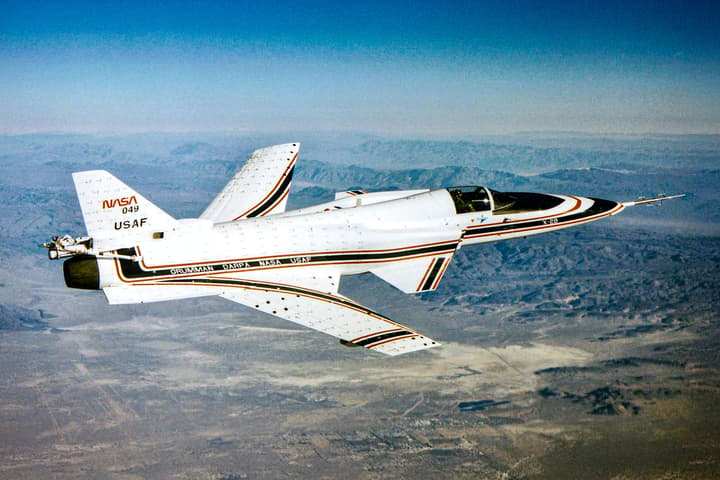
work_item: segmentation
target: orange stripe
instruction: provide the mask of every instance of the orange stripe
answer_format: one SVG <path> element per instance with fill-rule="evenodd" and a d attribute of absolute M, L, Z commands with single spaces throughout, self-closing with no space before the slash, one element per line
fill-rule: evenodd
<path fill-rule="evenodd" d="M 421 280 L 416 289 L 416 291 L 421 291 L 424 284 L 428 275 L 435 263 L 434 259 L 433 261 L 430 262 L 430 263 L 426 270 L 424 275 Z"/>
<path fill-rule="evenodd" d="M 518 229 L 501 232 L 493 232 L 482 234 L 469 235 L 464 238 L 478 238 L 490 236 L 500 236 L 513 234 L 523 232 L 547 229 L 554 229 L 558 230 L 569 226 L 589 222 L 613 215 L 617 213 L 625 207 L 621 204 L 618 204 L 618 207 L 610 211 L 597 215 L 576 220 L 562 223 L 545 225 L 536 227 L 530 227 L 522 229 Z"/>
<path fill-rule="evenodd" d="M 267 215 L 273 211 L 283 200 L 287 198 L 290 192 L 290 188 L 287 188 L 284 194 L 270 207 L 264 212 L 258 216 L 263 216 Z"/>
<path fill-rule="evenodd" d="M 375 344 L 367 345 L 364 347 L 369 349 L 378 347 L 378 346 L 398 340 L 404 339 L 416 336 L 420 336 L 420 334 L 418 333 L 414 332 L 411 334 L 405 335 L 392 338 Z"/>
<path fill-rule="evenodd" d="M 151 282 L 160 279 L 172 278 L 176 279 L 196 277 L 218 278 L 215 275 L 236 272 L 250 272 L 288 268 L 314 267 L 334 265 L 332 266 L 355 265 L 381 263 L 390 263 L 398 261 L 412 260 L 427 257 L 431 257 L 437 255 L 437 251 L 432 253 L 391 259 L 379 260 L 367 260 L 328 262 L 319 262 L 299 264 L 272 265 L 261 267 L 255 267 L 232 270 L 228 270 L 221 272 L 200 272 L 195 274 L 158 276 L 144 279 L 130 280 L 119 274 L 118 275 L 123 282 L 133 284 L 141 284 Z M 117 272 L 119 263 L 119 259 L 115 259 Z M 177 268 L 195 264 L 181 265 Z M 231 261 L 222 261 L 223 264 Z M 205 264 L 208 262 L 201 262 L 200 264 Z"/>
<path fill-rule="evenodd" d="M 447 268 L 450 263 L 450 259 L 446 259 L 446 261 L 438 275 L 432 286 L 432 290 L 435 290 L 439 284 L 439 283 L 443 276 Z"/>
<path fill-rule="evenodd" d="M 159 265 L 149 265 L 145 263 L 144 258 L 141 258 L 140 262 L 143 268 L 147 270 L 200 265 L 204 265 L 210 263 L 230 263 L 244 261 L 253 261 L 277 258 L 322 255 L 345 254 L 363 254 L 386 253 L 397 252 L 405 250 L 410 250 L 438 245 L 457 245 L 458 240 L 443 241 L 388 249 L 364 250 L 339 250 L 319 252 L 308 252 L 278 255 L 273 255 L 245 258 L 240 258 L 224 260 L 209 260 L 197 262 Z M 139 246 L 135 246 L 139 256 L 141 256 Z M 433 255 L 437 255 L 436 251 Z"/>
<path fill-rule="evenodd" d="M 370 311 L 367 307 L 357 304 L 364 308 L 362 310 L 338 301 L 331 301 L 327 299 L 306 294 L 293 292 L 292 295 L 300 295 L 304 297 L 323 302 L 332 304 L 343 308 L 347 308 L 355 311 L 361 314 L 366 315 L 399 328 L 397 328 L 388 331 L 406 330 L 411 331 L 413 330 L 401 324 L 395 322 L 377 313 Z M 337 297 L 331 294 L 295 285 L 286 284 L 271 282 L 263 282 L 273 285 L 291 288 L 301 288 L 309 292 L 313 292 L 324 296 Z M 266 292 L 267 289 L 259 287 L 232 285 L 215 285 L 209 284 L 204 286 L 216 286 L 222 288 L 235 288 Z M 174 284 L 171 282 L 163 282 L 156 285 L 183 286 L 187 286 L 187 284 Z M 252 282 L 257 280 L 242 279 L 242 281 Z M 241 279 L 226 279 L 233 282 Z M 344 299 L 347 301 L 353 301 L 349 299 Z"/>
<path fill-rule="evenodd" d="M 252 211 L 260 206 L 277 191 L 280 186 L 283 182 L 286 175 L 290 168 L 292 168 L 298 156 L 299 152 L 296 152 L 294 156 L 283 173 L 280 177 L 278 181 L 264 198 L 255 204 L 255 205 L 233 219 L 232 221 L 235 221 L 245 216 Z"/>
<path fill-rule="evenodd" d="M 382 331 L 369 334 L 356 338 L 350 341 L 351 343 L 355 343 L 364 339 L 383 334 L 398 331 L 405 330 L 409 330 L 411 329 L 401 328 L 396 328 Z"/>
<path fill-rule="evenodd" d="M 576 201 L 575 205 L 568 210 L 564 212 L 536 217 L 532 217 L 528 218 L 512 220 L 505 222 L 501 222 L 491 223 L 474 226 L 476 228 L 482 228 L 499 225 L 504 225 L 516 223 L 534 221 L 554 217 L 561 217 L 573 212 L 578 209 L 582 203 L 580 199 L 574 196 L 567 195 L 567 197 L 574 199 Z M 472 230 L 474 227 L 467 227 L 464 231 Z"/>

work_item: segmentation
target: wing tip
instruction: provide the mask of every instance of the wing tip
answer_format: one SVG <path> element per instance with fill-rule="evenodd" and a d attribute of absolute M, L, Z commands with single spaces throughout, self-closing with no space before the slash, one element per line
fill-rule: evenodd
<path fill-rule="evenodd" d="M 415 335 L 401 338 L 377 345 L 373 346 L 369 346 L 366 348 L 391 356 L 396 356 L 417 351 L 424 350 L 441 346 L 442 344 L 420 334 L 415 334 Z"/>
<path fill-rule="evenodd" d="M 261 148 L 255 150 L 253 155 L 267 154 L 274 151 L 280 152 L 288 150 L 293 154 L 298 153 L 301 146 L 301 142 L 289 142 L 287 143 L 274 145 Z"/>

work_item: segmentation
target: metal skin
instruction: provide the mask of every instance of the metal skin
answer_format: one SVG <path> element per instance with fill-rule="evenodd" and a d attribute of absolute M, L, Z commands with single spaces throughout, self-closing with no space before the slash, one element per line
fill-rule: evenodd
<path fill-rule="evenodd" d="M 334 201 L 293 211 L 284 212 L 299 144 L 293 143 L 258 150 L 198 219 L 176 220 L 105 171 L 80 172 L 73 175 L 88 233 L 87 237 L 55 237 L 46 245 L 51 259 L 70 257 L 64 267 L 68 287 L 103 289 L 110 304 L 148 302 L 215 295 L 338 337 L 345 346 L 361 346 L 391 355 L 434 347 L 440 344 L 338 293 L 341 276 L 371 272 L 408 294 L 436 289 L 456 250 L 466 246 L 540 234 L 571 227 L 617 214 L 627 206 L 670 198 L 664 197 L 623 203 L 577 196 L 496 192 L 480 187 L 454 187 L 436 190 L 415 190 L 367 193 L 363 191 L 340 192 Z"/>

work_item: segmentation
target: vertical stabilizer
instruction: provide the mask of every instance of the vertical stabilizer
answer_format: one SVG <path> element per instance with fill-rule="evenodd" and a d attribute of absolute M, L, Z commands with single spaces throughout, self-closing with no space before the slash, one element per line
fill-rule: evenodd
<path fill-rule="evenodd" d="M 215 223 L 227 222 L 247 218 L 283 213 L 285 209 L 293 175 L 294 168 L 300 146 L 300 143 L 289 143 L 256 150 L 251 157 L 229 182 L 202 214 L 200 218 L 210 220 Z"/>
<path fill-rule="evenodd" d="M 135 238 L 153 232 L 162 231 L 175 225 L 176 220 L 137 192 L 106 171 L 102 170 L 75 172 L 73 178 L 87 231 L 89 236 L 97 238 Z"/>

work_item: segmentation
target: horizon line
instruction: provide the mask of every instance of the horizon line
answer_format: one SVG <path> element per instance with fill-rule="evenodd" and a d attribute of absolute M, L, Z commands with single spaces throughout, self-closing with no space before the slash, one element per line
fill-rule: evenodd
<path fill-rule="evenodd" d="M 402 133 L 371 130 L 339 130 L 327 129 L 299 130 L 285 129 L 267 130 L 259 129 L 255 130 L 245 129 L 212 129 L 204 130 L 200 129 L 174 130 L 150 129 L 133 131 L 117 131 L 49 130 L 26 131 L 20 132 L 0 131 L 0 137 L 17 137 L 38 135 L 51 136 L 86 136 L 90 137 L 111 136 L 118 137 L 140 135 L 212 135 L 235 136 L 283 134 L 332 134 L 365 135 L 392 137 L 449 137 L 498 136 L 550 135 L 565 136 L 570 135 L 577 136 L 600 137 L 606 136 L 621 137 L 668 136 L 720 136 L 720 130 L 704 132 L 698 131 L 679 132 L 663 131 L 643 131 L 635 132 L 572 130 L 521 130 L 505 132 L 460 132 L 456 133 L 438 132 L 410 132 Z"/>

